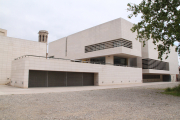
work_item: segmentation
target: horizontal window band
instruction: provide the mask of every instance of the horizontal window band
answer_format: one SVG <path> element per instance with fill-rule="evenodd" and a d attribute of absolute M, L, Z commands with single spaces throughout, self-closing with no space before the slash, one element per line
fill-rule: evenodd
<path fill-rule="evenodd" d="M 132 49 L 132 41 L 121 39 L 116 39 L 118 40 L 113 40 L 106 42 L 95 44 L 87 46 L 85 46 L 85 53 L 96 51 L 101 50 L 112 48 L 124 46 L 122 47 L 126 47 Z"/>

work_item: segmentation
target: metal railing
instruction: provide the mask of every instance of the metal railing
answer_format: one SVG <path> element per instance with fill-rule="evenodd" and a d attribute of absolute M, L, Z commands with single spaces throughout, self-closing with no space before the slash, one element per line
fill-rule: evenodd
<path fill-rule="evenodd" d="M 52 57 L 54 56 L 47 57 L 43 56 L 29 55 L 23 55 L 23 56 L 16 58 L 13 60 L 18 60 L 24 58 L 30 57 L 43 58 L 48 59 L 63 60 L 69 60 L 71 62 L 86 63 L 94 64 L 105 65 L 119 66 L 124 67 L 128 67 L 139 68 L 135 66 L 130 66 L 119 64 L 114 64 L 101 62 L 97 62 L 87 61 L 72 59 L 58 58 L 56 58 Z"/>
<path fill-rule="evenodd" d="M 23 55 L 23 56 L 13 59 L 16 60 L 23 58 L 29 57 L 33 57 L 44 58 L 51 59 L 55 59 L 68 60 L 72 60 L 70 59 L 59 58 L 55 58 L 51 56 L 49 57 L 42 56 L 30 55 Z"/>

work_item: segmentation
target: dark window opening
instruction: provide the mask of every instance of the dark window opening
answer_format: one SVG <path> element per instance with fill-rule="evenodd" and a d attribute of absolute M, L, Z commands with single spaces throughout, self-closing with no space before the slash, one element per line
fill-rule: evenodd
<path fill-rule="evenodd" d="M 171 80 L 171 75 L 163 75 L 163 81 L 168 82 L 172 81 Z"/>
<path fill-rule="evenodd" d="M 92 63 L 101 64 L 105 64 L 105 57 L 99 57 L 97 58 L 91 58 L 90 61 Z"/>
<path fill-rule="evenodd" d="M 43 36 L 43 43 L 44 41 L 44 34 Z"/>
<path fill-rule="evenodd" d="M 127 65 L 127 58 L 125 58 L 114 56 L 114 65 L 125 66 Z"/>
<path fill-rule="evenodd" d="M 142 68 L 145 69 L 150 69 L 163 70 L 168 70 L 169 72 L 169 63 L 167 62 L 165 62 L 157 60 L 146 58 L 148 59 L 142 59 Z"/>
<path fill-rule="evenodd" d="M 160 79 L 160 75 L 143 75 L 143 79 Z"/>
<path fill-rule="evenodd" d="M 132 67 L 137 67 L 137 58 L 129 58 L 131 68 Z"/>
<path fill-rule="evenodd" d="M 41 34 L 39 37 L 39 43 L 41 40 Z"/>

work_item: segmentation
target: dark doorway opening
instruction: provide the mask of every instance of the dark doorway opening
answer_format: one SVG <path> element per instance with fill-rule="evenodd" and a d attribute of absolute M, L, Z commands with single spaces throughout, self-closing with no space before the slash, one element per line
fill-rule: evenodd
<path fill-rule="evenodd" d="M 168 82 L 172 81 L 171 80 L 171 75 L 163 75 L 163 81 Z"/>

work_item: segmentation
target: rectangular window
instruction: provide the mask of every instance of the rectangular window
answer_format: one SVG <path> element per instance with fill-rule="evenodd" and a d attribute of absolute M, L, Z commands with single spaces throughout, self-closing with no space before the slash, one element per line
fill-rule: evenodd
<path fill-rule="evenodd" d="M 125 58 L 114 56 L 114 65 L 125 66 L 127 65 L 127 58 Z"/>
<path fill-rule="evenodd" d="M 157 60 L 146 58 L 148 59 L 142 59 L 142 68 L 145 69 L 150 69 L 163 70 L 168 70 L 169 72 L 169 63 L 167 62 L 165 62 Z"/>
<path fill-rule="evenodd" d="M 121 39 L 116 39 L 118 40 L 113 40 L 101 43 L 91 45 L 87 46 L 85 46 L 85 51 L 86 53 L 100 50 L 112 48 L 117 47 L 123 46 L 124 47 L 132 49 L 132 41 Z"/>
<path fill-rule="evenodd" d="M 160 79 L 160 75 L 143 75 L 143 79 Z"/>
<path fill-rule="evenodd" d="M 91 63 L 100 64 L 105 64 L 105 57 L 99 57 L 97 58 L 91 58 L 90 61 Z"/>

